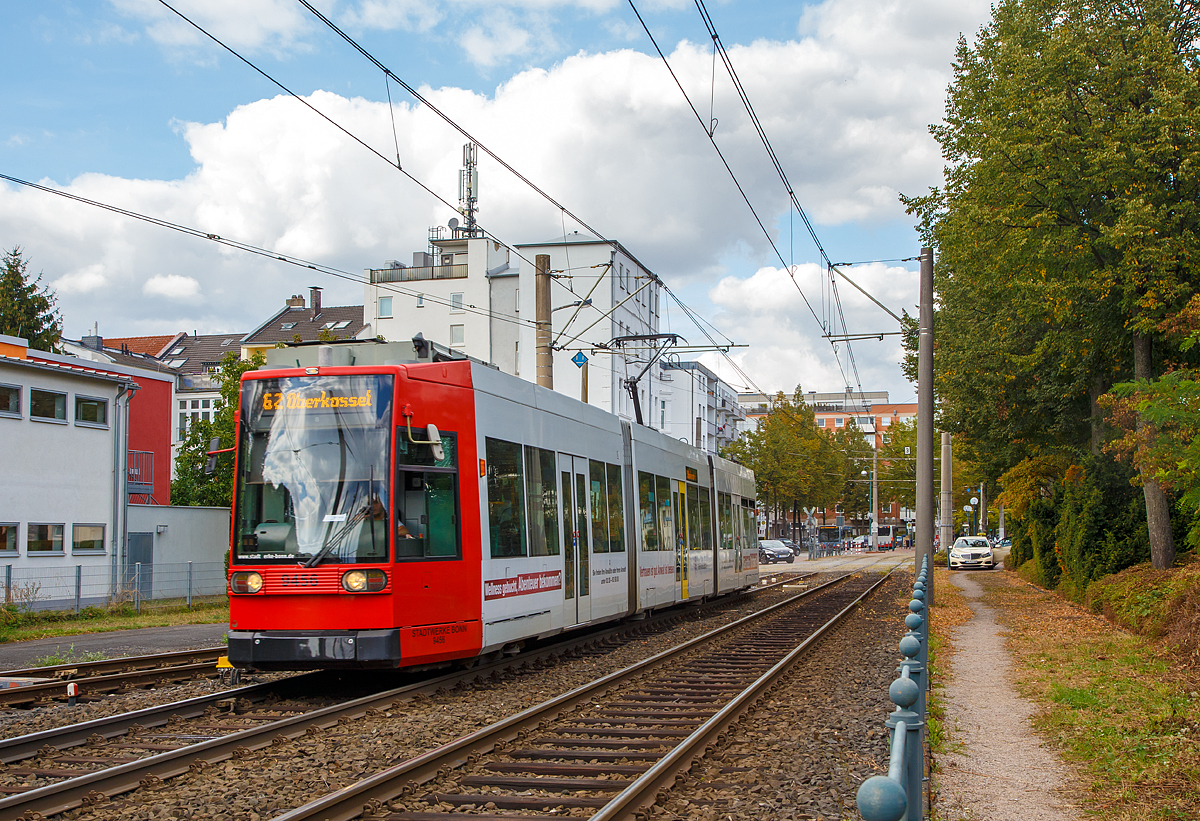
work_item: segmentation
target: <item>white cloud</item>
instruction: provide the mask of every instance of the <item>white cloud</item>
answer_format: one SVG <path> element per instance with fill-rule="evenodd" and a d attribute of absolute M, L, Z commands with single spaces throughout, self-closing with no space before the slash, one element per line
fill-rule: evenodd
<path fill-rule="evenodd" d="M 514 56 L 526 54 L 530 51 L 531 32 L 517 24 L 514 15 L 504 10 L 499 10 L 487 15 L 482 24 L 469 27 L 463 34 L 460 41 L 465 56 L 474 63 L 485 68 L 496 66 Z"/>
<path fill-rule="evenodd" d="M 548 69 L 529 69 L 509 78 L 490 96 L 456 88 L 422 89 L 422 93 L 598 230 L 622 243 L 697 304 L 709 298 L 727 334 L 756 346 L 735 355 L 764 388 L 836 388 L 843 378 L 790 281 L 782 281 L 774 256 L 660 60 L 634 50 L 573 56 Z M 764 41 L 729 48 L 735 65 L 818 232 L 837 224 L 886 225 L 904 216 L 896 192 L 921 192 L 940 181 L 941 161 L 926 125 L 939 119 L 956 35 L 974 24 L 946 0 L 887 2 L 875 21 L 868 0 L 830 0 L 805 17 L 806 35 L 792 42 Z M 88 173 L 69 182 L 71 192 L 354 272 L 425 248 L 429 225 L 444 224 L 453 212 L 290 98 L 277 97 L 239 106 L 222 121 L 177 125 L 196 167 L 182 180 L 138 180 Z M 362 287 L 32 191 L 0 188 L 0 229 L 26 247 L 58 289 L 69 336 L 98 319 L 113 323 L 107 334 L 171 333 L 180 330 L 247 331 L 308 285 L 326 285 L 326 304 L 357 304 Z M 481 223 L 508 243 L 540 241 L 580 228 L 481 154 Z M 788 219 L 786 197 L 726 79 L 716 85 L 717 139 L 768 228 Z M 394 109 L 403 168 L 455 205 L 463 139 L 424 108 L 399 103 Z M 310 102 L 390 158 L 395 152 L 387 103 L 317 91 Z M 669 55 L 676 72 L 706 117 L 712 65 L 710 46 L 683 42 Z M 282 42 L 304 36 L 283 5 L 253 2 L 259 42 Z M 864 385 L 886 368 L 894 380 L 900 349 L 890 336 L 887 342 L 854 345 Z M 864 286 L 886 293 L 893 308 L 915 300 L 912 284 L 899 274 L 863 272 Z M 853 330 L 878 330 L 887 317 L 856 303 L 853 288 L 842 287 Z M 961 3 L 982 22 L 988 13 L 985 0 Z M 834 12 L 860 13 L 860 36 Z M 332 6 L 366 13 L 371 3 Z M 136 0 L 113 0 L 125 8 L 146 10 Z M 817 256 L 797 239 L 802 259 Z M 398 13 L 411 5 L 378 2 Z M 868 309 L 874 320 L 855 325 Z"/>
<path fill-rule="evenodd" d="M 108 284 L 108 280 L 104 273 L 104 266 L 100 264 L 92 264 L 57 278 L 51 283 L 54 290 L 60 294 L 65 295 L 85 294 L 93 292 Z"/>
<path fill-rule="evenodd" d="M 252 50 L 288 50 L 301 44 L 304 38 L 314 27 L 303 8 L 292 0 L 172 0 L 171 6 L 233 48 Z M 186 21 L 155 0 L 108 0 L 112 5 L 127 16 L 144 22 L 147 35 L 156 42 L 171 49 L 209 48 L 211 41 Z"/>
<path fill-rule="evenodd" d="M 144 283 L 142 291 L 146 295 L 166 297 L 172 299 L 189 299 L 198 295 L 201 289 L 198 281 L 192 277 L 174 274 L 153 276 Z"/>
<path fill-rule="evenodd" d="M 709 295 L 717 311 L 712 323 L 749 348 L 732 350 L 730 356 L 758 387 L 771 393 L 781 390 L 790 394 L 799 384 L 804 390 L 839 391 L 848 385 L 858 389 L 858 380 L 866 390 L 890 387 L 893 401 L 908 401 L 907 386 L 897 375 L 903 352 L 899 336 L 885 335 L 882 339 L 858 340 L 851 343 L 836 341 L 837 355 L 821 328 L 830 326 L 832 334 L 864 334 L 898 331 L 896 322 L 846 281 L 839 278 L 837 287 L 847 326 L 843 330 L 832 302 L 825 268 L 814 264 L 796 265 L 794 282 L 785 269 L 765 267 L 745 278 L 725 277 L 712 288 Z M 846 275 L 898 315 L 905 308 L 912 314 L 919 274 L 904 268 L 876 263 L 849 268 Z M 745 382 L 720 355 L 707 354 L 701 359 L 733 385 Z"/>

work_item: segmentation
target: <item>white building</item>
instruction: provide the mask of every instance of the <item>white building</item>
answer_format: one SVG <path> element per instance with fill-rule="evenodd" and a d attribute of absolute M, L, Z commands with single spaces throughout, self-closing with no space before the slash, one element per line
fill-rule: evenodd
<path fill-rule="evenodd" d="M 77 364 L 29 360 L 25 340 L 0 334 L 0 434 L 8 467 L 0 478 L 0 555 L 10 581 L 14 573 L 41 588 L 27 595 L 41 599 L 53 596 L 49 588 L 54 579 L 73 577 L 76 565 L 94 571 L 109 567 L 115 580 L 124 513 L 125 429 L 132 378 L 91 369 L 83 359 Z"/>
<path fill-rule="evenodd" d="M 669 435 L 716 454 L 740 435 L 739 425 L 746 420 L 746 413 L 739 403 L 737 393 L 715 373 L 697 361 L 668 361 L 661 363 L 662 393 L 659 401 L 660 429 Z"/>
<path fill-rule="evenodd" d="M 551 293 L 551 317 L 554 352 L 554 390 L 583 400 L 583 368 L 587 369 L 587 402 L 630 420 L 637 416 L 625 381 L 636 378 L 644 425 L 660 428 L 663 387 L 660 368 L 651 365 L 656 341 L 624 339 L 659 333 L 660 280 L 618 243 L 575 234 L 550 242 L 519 245 L 514 253 L 488 238 L 467 236 L 462 229 L 454 229 L 449 239 L 434 235 L 431 252 L 414 252 L 412 267 L 393 259 L 382 269 L 368 269 L 369 282 L 365 287 L 364 321 L 378 334 L 391 341 L 409 340 L 417 335 L 491 364 L 511 374 L 536 382 L 535 285 L 536 256 L 546 254 L 554 277 Z M 582 354 L 587 362 L 581 368 L 573 359 Z"/>

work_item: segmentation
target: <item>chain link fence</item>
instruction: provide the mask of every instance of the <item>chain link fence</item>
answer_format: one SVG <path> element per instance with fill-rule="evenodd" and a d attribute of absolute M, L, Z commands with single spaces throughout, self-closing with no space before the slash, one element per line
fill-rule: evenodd
<path fill-rule="evenodd" d="M 4 604 L 22 611 L 71 610 L 77 613 L 87 607 L 130 606 L 138 612 L 159 609 L 168 609 L 227 600 L 226 572 L 223 562 L 185 562 L 181 563 L 134 563 L 118 568 L 115 581 L 112 567 L 104 565 L 68 565 L 51 568 L 4 565 Z"/>

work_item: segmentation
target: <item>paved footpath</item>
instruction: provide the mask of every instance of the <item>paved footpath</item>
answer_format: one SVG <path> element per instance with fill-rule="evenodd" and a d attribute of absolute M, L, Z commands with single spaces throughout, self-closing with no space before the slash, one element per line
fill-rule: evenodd
<path fill-rule="evenodd" d="M 229 626 L 225 623 L 157 627 L 73 635 L 0 644 L 0 671 L 29 667 L 38 659 L 53 655 L 76 660 L 86 654 L 102 653 L 105 658 L 114 657 L 152 654 L 183 650 L 221 646 Z"/>

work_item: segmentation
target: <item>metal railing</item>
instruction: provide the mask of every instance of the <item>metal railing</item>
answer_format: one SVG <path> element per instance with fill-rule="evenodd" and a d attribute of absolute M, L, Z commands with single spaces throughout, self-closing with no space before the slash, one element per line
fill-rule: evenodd
<path fill-rule="evenodd" d="M 370 269 L 370 280 L 372 284 L 391 282 L 404 282 L 429 280 L 466 278 L 468 274 L 468 266 L 464 264 L 449 265 L 376 269 Z"/>
<path fill-rule="evenodd" d="M 24 567 L 6 564 L 3 572 L 4 592 L 3 605 L 18 612 L 69 610 L 79 613 L 83 608 L 130 604 L 137 610 L 192 606 L 199 599 L 222 599 L 227 593 L 226 571 L 222 562 L 189 562 L 176 563 L 129 563 L 118 574 L 114 590 L 111 566 L 106 564 L 65 564 L 52 567 Z"/>
<path fill-rule="evenodd" d="M 856 803 L 864 821 L 923 821 L 925 806 L 925 720 L 927 707 L 929 620 L 926 616 L 925 591 L 928 580 L 929 560 L 926 555 L 916 581 L 905 622 L 908 631 L 898 645 L 904 659 L 898 669 L 900 676 L 889 686 L 889 696 L 897 708 L 884 723 L 891 731 L 888 776 L 872 776 L 864 781 L 857 792 Z"/>

